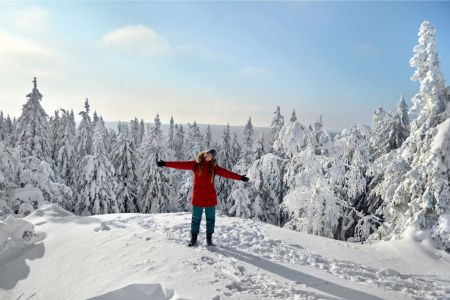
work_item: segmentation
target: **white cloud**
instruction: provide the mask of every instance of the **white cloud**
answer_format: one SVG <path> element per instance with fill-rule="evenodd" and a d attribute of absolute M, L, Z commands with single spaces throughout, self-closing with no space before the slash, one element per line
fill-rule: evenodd
<path fill-rule="evenodd" d="M 128 25 L 116 29 L 107 34 L 103 38 L 103 43 L 118 50 L 133 53 L 145 57 L 160 56 L 168 53 L 172 50 L 168 41 L 161 35 L 151 28 L 143 25 Z"/>
<path fill-rule="evenodd" d="M 262 77 L 269 76 L 270 74 L 270 72 L 266 69 L 264 67 L 258 66 L 247 66 L 242 69 L 239 72 L 241 75 L 255 77 Z"/>
<path fill-rule="evenodd" d="M 37 76 L 52 76 L 56 74 L 51 68 L 53 62 L 56 54 L 50 49 L 40 43 L 36 42 L 29 38 L 24 37 L 14 33 L 0 29 L 0 73 L 10 76 L 16 75 Z"/>
<path fill-rule="evenodd" d="M 14 24 L 17 28 L 21 30 L 32 31 L 40 31 L 45 29 L 48 23 L 49 15 L 47 11 L 41 8 L 36 7 L 33 7 L 17 12 L 14 18 Z"/>
<path fill-rule="evenodd" d="M 28 57 L 37 57 L 35 58 L 44 57 L 48 57 L 51 53 L 51 51 L 43 46 L 39 45 L 39 44 L 20 36 L 4 30 L 0 30 L 0 56 L 14 59 Z"/>
<path fill-rule="evenodd" d="M 177 48 L 178 51 L 184 53 L 194 56 L 205 58 L 213 60 L 219 58 L 219 55 L 218 55 L 205 47 L 200 45 L 192 44 L 185 44 L 181 45 L 178 45 Z"/>

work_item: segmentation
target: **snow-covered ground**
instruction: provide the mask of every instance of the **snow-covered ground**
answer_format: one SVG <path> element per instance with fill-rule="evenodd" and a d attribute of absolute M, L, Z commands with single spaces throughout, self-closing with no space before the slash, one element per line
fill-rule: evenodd
<path fill-rule="evenodd" d="M 214 238 L 217 247 L 205 247 L 203 222 L 199 246 L 192 248 L 186 247 L 190 226 L 190 213 L 180 213 L 147 215 L 141 214 L 116 214 L 81 217 L 70 214 L 55 204 L 46 204 L 24 219 L 34 225 L 36 236 L 29 238 L 30 227 L 19 222 L 0 223 L 0 233 L 11 232 L 14 223 L 16 236 L 0 241 L 0 299 L 273 299 L 450 299 L 450 255 L 434 249 L 426 240 L 420 243 L 411 238 L 398 241 L 380 242 L 369 244 L 355 244 L 309 235 L 246 219 L 217 216 Z M 27 232 L 27 243 L 19 241 L 23 232 Z"/>

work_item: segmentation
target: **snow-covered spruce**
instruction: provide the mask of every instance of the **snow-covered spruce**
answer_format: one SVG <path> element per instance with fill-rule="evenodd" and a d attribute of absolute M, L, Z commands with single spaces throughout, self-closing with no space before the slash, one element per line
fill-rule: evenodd
<path fill-rule="evenodd" d="M 79 193 L 76 206 L 76 213 L 83 215 L 115 213 L 123 211 L 123 203 L 117 201 L 115 192 L 117 185 L 114 168 L 107 156 L 104 141 L 103 130 L 103 126 L 101 122 L 97 122 L 93 142 L 93 154 L 84 156 L 80 162 L 76 180 L 76 188 Z"/>

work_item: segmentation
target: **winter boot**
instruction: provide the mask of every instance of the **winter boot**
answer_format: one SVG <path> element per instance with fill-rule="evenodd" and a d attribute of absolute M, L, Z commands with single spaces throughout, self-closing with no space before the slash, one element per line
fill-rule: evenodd
<path fill-rule="evenodd" d="M 212 239 L 212 233 L 207 233 L 206 238 L 207 242 L 207 246 L 215 246 L 215 244 L 213 244 Z"/>
<path fill-rule="evenodd" d="M 191 240 L 188 244 L 189 247 L 195 246 L 197 243 L 197 235 L 199 234 L 195 234 L 191 232 Z"/>

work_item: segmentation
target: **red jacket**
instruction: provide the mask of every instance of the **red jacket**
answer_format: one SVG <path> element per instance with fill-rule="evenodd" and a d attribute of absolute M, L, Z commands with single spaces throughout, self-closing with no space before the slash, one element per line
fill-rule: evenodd
<path fill-rule="evenodd" d="M 204 171 L 199 176 L 199 171 L 200 167 L 198 165 L 194 173 L 194 177 L 192 197 L 192 204 L 195 206 L 199 206 L 204 207 L 213 206 L 217 205 L 217 196 L 214 184 L 215 181 L 211 182 L 211 175 L 209 171 L 209 165 L 210 161 L 205 161 Z M 178 169 L 189 170 L 194 171 L 194 167 L 197 161 L 194 160 L 190 161 L 167 161 L 164 166 Z M 224 177 L 236 180 L 241 180 L 241 175 L 235 173 L 216 165 L 215 170 L 215 174 Z"/>

